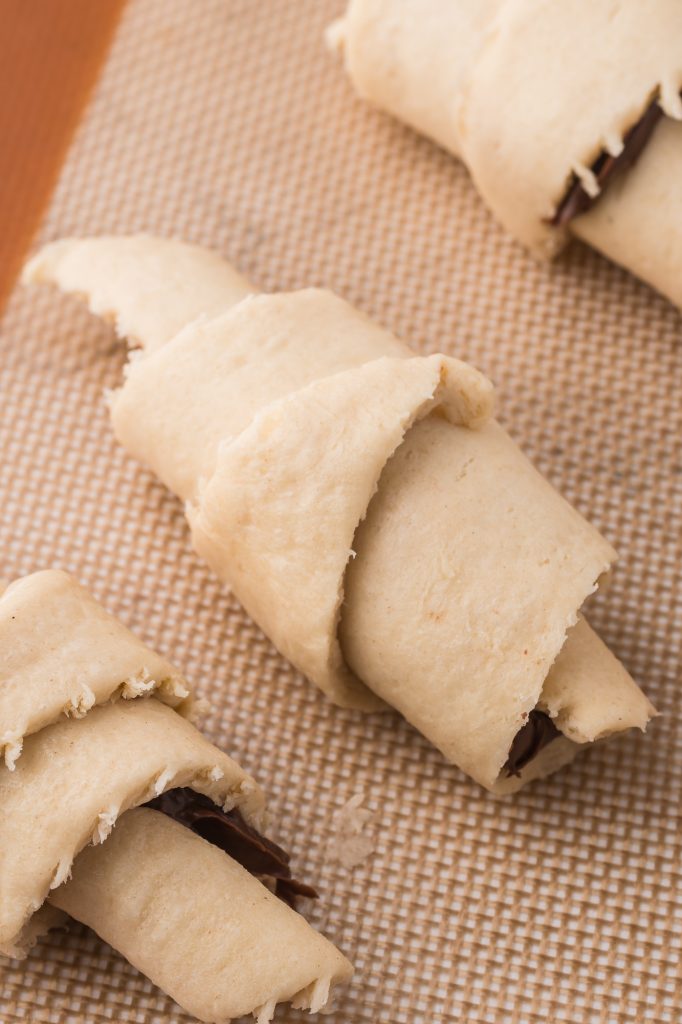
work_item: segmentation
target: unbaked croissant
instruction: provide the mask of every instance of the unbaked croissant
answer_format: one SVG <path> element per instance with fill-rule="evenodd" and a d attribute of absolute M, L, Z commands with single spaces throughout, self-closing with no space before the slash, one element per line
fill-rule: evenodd
<path fill-rule="evenodd" d="M 258 879 L 263 874 L 285 895 L 315 892 L 290 878 L 286 854 L 259 834 L 264 808 L 263 794 L 253 779 L 177 712 L 189 708 L 188 688 L 180 675 L 127 631 L 64 572 L 44 571 L 14 582 L 0 598 L 0 727 L 10 759 L 0 770 L 0 954 L 22 957 L 39 935 L 64 921 L 66 913 L 90 926 L 196 1017 L 219 1024 L 253 1011 L 262 1024 L 270 1020 L 277 1002 L 285 1000 L 316 1010 L 325 1005 L 331 985 L 348 978 L 353 968 L 336 949 Z"/>
<path fill-rule="evenodd" d="M 451 760 L 484 786 L 505 793 L 568 762 L 581 746 L 634 726 L 644 729 L 655 709 L 578 612 L 616 555 L 610 545 L 542 478 L 492 416 L 492 385 L 472 367 L 442 354 L 418 358 L 401 342 L 330 292 L 314 288 L 289 294 L 249 294 L 250 286 L 216 256 L 183 243 L 140 237 L 57 241 L 38 254 L 26 269 L 26 280 L 49 281 L 89 299 L 90 307 L 143 348 L 127 367 L 125 383 L 110 399 L 116 437 L 185 501 L 195 547 L 233 589 L 251 615 L 287 657 L 337 703 L 366 710 L 395 706 Z"/>
<path fill-rule="evenodd" d="M 458 0 L 350 0 L 345 16 L 330 27 L 329 42 L 343 50 L 347 70 L 359 95 L 426 134 L 465 162 L 480 193 L 498 219 L 526 246 L 540 256 L 553 256 L 574 233 L 682 306 L 682 18 L 680 0 Z"/>

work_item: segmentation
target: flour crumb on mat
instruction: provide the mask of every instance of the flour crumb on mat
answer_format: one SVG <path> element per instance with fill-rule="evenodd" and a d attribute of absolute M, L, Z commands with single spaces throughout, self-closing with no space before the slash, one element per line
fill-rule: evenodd
<path fill-rule="evenodd" d="M 355 794 L 333 815 L 333 837 L 328 845 L 331 857 L 348 869 L 352 869 L 367 859 L 374 851 L 374 837 L 363 833 L 364 829 L 374 820 L 374 813 L 362 807 L 364 797 L 360 794 Z"/>

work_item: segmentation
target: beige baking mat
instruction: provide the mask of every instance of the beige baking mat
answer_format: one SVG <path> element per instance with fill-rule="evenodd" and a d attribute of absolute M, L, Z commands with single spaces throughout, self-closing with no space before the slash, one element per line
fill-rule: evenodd
<path fill-rule="evenodd" d="M 287 665 L 191 551 L 180 504 L 113 442 L 101 391 L 120 380 L 123 348 L 73 302 L 49 293 L 15 291 L 4 321 L 0 349 L 0 577 L 54 565 L 71 570 L 146 640 L 174 659 L 214 705 L 209 734 L 255 774 L 269 793 L 277 838 L 292 850 L 297 873 L 319 887 L 323 897 L 310 916 L 357 963 L 357 976 L 329 1020 L 337 1024 L 677 1022 L 682 1020 L 681 648 L 682 406 L 682 320 L 650 290 L 578 245 L 554 267 L 537 266 L 490 220 L 461 167 L 436 148 L 358 102 L 322 43 L 323 30 L 343 0 L 133 0 L 127 9 L 93 102 L 69 155 L 40 240 L 76 233 L 153 231 L 215 246 L 266 289 L 326 284 L 401 334 L 421 351 L 444 350 L 472 361 L 497 381 L 502 419 L 542 470 L 617 546 L 621 554 L 609 594 L 595 600 L 591 619 L 665 714 L 649 731 L 594 750 L 565 772 L 505 802 L 482 793 L 395 715 L 366 717 L 336 709 Z M 189 1020 L 163 995 L 93 935 L 78 927 L 42 942 L 26 963 L 0 967 L 0 1021 L 151 1023 Z M 374 853 L 352 871 L 341 867 L 330 852 L 334 813 L 357 794 L 374 814 Z M 303 1015 L 283 1010 L 278 1019 L 299 1022 Z"/>

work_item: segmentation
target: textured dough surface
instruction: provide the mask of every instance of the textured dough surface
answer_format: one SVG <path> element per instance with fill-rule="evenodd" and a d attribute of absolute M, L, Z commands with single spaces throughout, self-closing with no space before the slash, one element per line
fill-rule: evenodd
<path fill-rule="evenodd" d="M 263 796 L 254 781 L 180 715 L 188 689 L 167 663 L 143 646 L 66 573 L 49 569 L 15 581 L 0 597 L 3 682 L 6 711 L 26 710 L 31 732 L 21 762 L 0 768 L 0 953 L 21 958 L 45 932 L 68 924 L 68 913 L 91 926 L 191 1012 L 206 1021 L 225 1021 L 253 1010 L 263 1024 L 271 1019 L 278 1001 L 292 1000 L 299 1006 L 318 1010 L 326 1004 L 331 986 L 353 974 L 351 964 L 301 917 L 228 855 L 158 811 L 131 809 L 168 789 L 190 786 L 227 810 L 239 807 L 246 820 L 257 826 L 263 818 Z M 149 694 L 148 700 L 114 701 L 113 697 Z M 150 676 L 147 665 L 155 669 L 159 683 Z"/>
<path fill-rule="evenodd" d="M 654 707 L 634 682 L 625 668 L 592 629 L 584 618 L 580 617 L 570 632 L 566 642 L 548 674 L 538 704 L 539 708 L 546 711 L 565 735 L 576 743 L 590 743 L 607 737 L 625 729 L 634 727 L 644 730 L 650 718 L 656 715 Z M 595 680 L 600 682 L 595 691 Z"/>
<path fill-rule="evenodd" d="M 330 984 L 347 980 L 353 969 L 342 953 L 231 858 L 185 828 L 157 812 L 142 808 L 126 812 L 104 846 L 85 849 L 75 862 L 72 879 L 55 892 L 51 902 L 87 924 L 189 1012 L 202 1021 L 222 1023 L 255 1010 L 260 1021 L 268 1021 L 277 1002 L 293 1000 L 295 1005 L 318 1010 L 325 1004 Z"/>
<path fill-rule="evenodd" d="M 398 4 L 393 0 L 350 0 L 344 16 L 330 26 L 328 37 L 330 46 L 343 52 L 346 68 L 357 92 L 365 99 L 410 125 L 456 155 L 463 154 L 459 122 L 463 93 L 485 38 L 486 29 L 500 5 L 500 0 L 403 0 Z"/>
<path fill-rule="evenodd" d="M 248 281 L 217 254 L 202 247 L 170 239 L 160 246 L 154 237 L 143 235 L 83 239 L 76 248 L 67 241 L 57 241 L 41 250 L 25 269 L 25 279 L 35 281 L 53 281 L 64 291 L 86 296 L 91 312 L 114 324 L 117 333 L 151 351 L 164 344 L 189 322 L 202 315 L 213 316 L 229 308 L 253 290 Z"/>
<path fill-rule="evenodd" d="M 489 385 L 474 369 L 441 356 L 410 360 L 409 350 L 330 294 L 314 290 L 290 295 L 249 297 L 211 322 L 193 323 L 158 353 L 135 364 L 114 402 L 114 418 L 124 442 L 185 496 L 195 544 L 284 654 L 338 703 L 371 709 L 380 706 L 379 697 L 398 709 L 457 764 L 487 787 L 504 792 L 569 760 L 579 744 L 561 739 L 512 780 L 500 776 L 512 741 L 547 687 L 547 699 L 571 736 L 605 735 L 614 730 L 614 717 L 599 692 L 618 695 L 621 728 L 645 724 L 654 710 L 616 660 L 608 658 L 592 632 L 570 633 L 582 605 L 612 561 L 615 551 L 536 471 L 490 415 Z M 429 373 L 450 366 L 441 400 Z M 435 399 L 441 401 L 451 422 L 430 414 Z M 574 667 L 578 681 L 574 695 L 567 677 Z M 380 357 L 394 344 L 396 358 Z M 103 255 L 112 242 L 102 239 Z"/>
<path fill-rule="evenodd" d="M 487 380 L 466 364 L 441 356 L 408 359 L 380 359 L 321 380 L 263 410 L 236 441 L 223 445 L 216 470 L 189 515 L 194 545 L 222 579 L 228 580 L 249 612 L 290 660 L 340 705 L 376 707 L 376 700 L 347 670 L 337 633 L 345 570 L 353 554 L 353 538 L 377 486 L 383 468 L 413 423 L 435 408 L 451 422 L 476 426 L 492 414 L 492 388 Z"/>
<path fill-rule="evenodd" d="M 0 751 L 10 769 L 21 752 L 23 737 L 39 730 L 64 715 L 80 717 L 95 705 L 120 697 L 127 699 L 155 692 L 160 699 L 182 711 L 190 711 L 189 692 L 186 681 L 168 662 L 143 644 L 115 618 L 107 613 L 90 594 L 66 573 L 56 570 L 45 570 L 22 578 L 11 584 L 0 597 Z"/>
<path fill-rule="evenodd" d="M 676 0 L 657 0 L 651 5 L 632 0 L 594 0 L 586 5 L 583 0 L 504 0 L 473 69 L 463 112 L 464 156 L 479 191 L 503 225 L 538 255 L 552 255 L 563 235 L 548 225 L 575 172 L 590 195 L 599 191 L 589 167 L 602 150 L 618 154 L 625 134 L 639 118 L 658 91 L 666 114 L 682 119 L 682 48 L 682 5 Z M 557 40 L 565 54 L 579 54 L 579 59 L 557 59 Z"/>
<path fill-rule="evenodd" d="M 228 809 L 238 805 L 247 819 L 257 824 L 264 800 L 254 780 L 175 711 L 156 700 L 109 703 L 92 709 L 84 718 L 62 720 L 29 737 L 15 771 L 0 768 L 0 953 L 19 955 L 26 943 L 21 931 L 49 893 L 68 877 L 74 857 L 87 843 L 104 841 L 121 813 L 175 786 L 190 786 Z"/>
<path fill-rule="evenodd" d="M 129 452 L 149 466 L 183 500 L 195 496 L 200 479 L 213 473 L 220 442 L 239 434 L 262 407 L 314 381 L 380 357 L 410 357 L 413 353 L 386 330 L 330 292 L 320 289 L 308 289 L 295 293 L 251 296 L 220 317 L 191 324 L 149 358 L 135 360 L 130 364 L 124 386 L 115 393 L 110 406 L 115 435 Z"/>

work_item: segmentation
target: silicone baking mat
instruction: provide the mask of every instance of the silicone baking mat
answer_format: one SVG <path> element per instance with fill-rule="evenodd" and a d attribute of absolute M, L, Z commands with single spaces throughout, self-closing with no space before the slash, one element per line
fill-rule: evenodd
<path fill-rule="evenodd" d="M 108 61 L 67 158 L 38 240 L 79 233 L 149 231 L 215 246 L 265 289 L 327 285 L 392 328 L 422 352 L 442 350 L 472 361 L 497 382 L 501 418 L 540 468 L 621 551 L 610 589 L 591 604 L 590 618 L 664 713 L 648 731 L 592 750 L 569 769 L 506 800 L 491 798 L 463 776 L 394 714 L 367 717 L 335 708 L 288 666 L 191 550 L 180 503 L 114 443 L 101 391 L 120 381 L 124 348 L 76 303 L 51 292 L 16 288 L 4 318 L 0 346 L 0 576 L 11 577 L 50 565 L 70 569 L 122 620 L 179 665 L 215 708 L 206 725 L 211 737 L 254 773 L 269 793 L 274 837 L 291 849 L 297 873 L 323 893 L 309 915 L 354 960 L 358 973 L 329 1019 L 336 1024 L 414 1024 L 418 1022 L 615 1024 L 682 1021 L 681 649 L 682 423 L 682 322 L 673 308 L 635 280 L 578 245 L 552 267 L 537 265 L 491 221 L 461 166 L 427 142 L 358 101 L 323 44 L 323 30 L 342 0 L 133 0 L 125 9 Z M 41 942 L 26 962 L 0 966 L 0 1021 L 177 1023 L 190 1018 L 93 935 L 76 926 Z M 373 853 L 351 870 L 338 863 L 334 815 L 356 795 L 372 813 Z M 300 1021 L 302 1014 L 280 1008 L 278 1020 Z"/>

